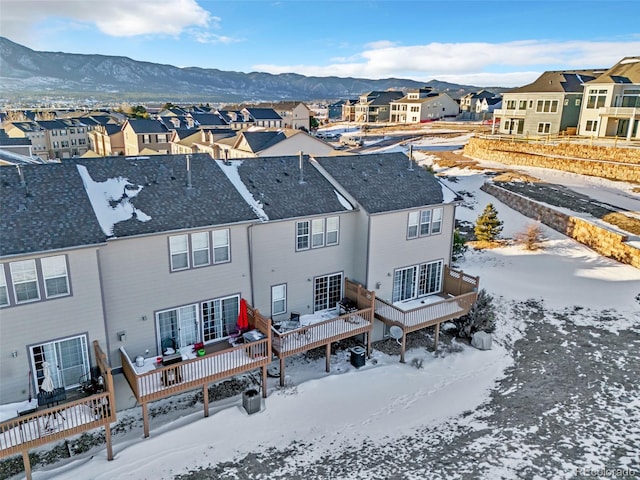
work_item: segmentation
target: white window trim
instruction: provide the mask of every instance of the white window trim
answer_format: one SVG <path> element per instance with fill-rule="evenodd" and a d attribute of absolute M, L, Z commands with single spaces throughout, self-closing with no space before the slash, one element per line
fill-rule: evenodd
<path fill-rule="evenodd" d="M 419 234 L 419 229 L 420 211 L 415 211 L 413 212 L 409 212 L 408 217 L 407 238 L 410 239 L 418 238 Z M 415 233 L 411 232 L 415 229 Z"/>
<path fill-rule="evenodd" d="M 68 274 L 66 262 L 66 258 L 63 254 L 58 256 L 44 257 L 40 260 L 41 264 L 44 288 L 46 298 L 55 298 L 69 295 L 70 291 Z M 47 287 L 47 280 L 57 279 L 60 278 L 65 278 L 66 292 L 62 293 L 54 294 L 50 294 Z M 53 259 L 58 259 L 62 261 L 62 266 L 65 272 L 52 275 L 47 275 L 46 270 L 49 267 L 45 267 L 45 263 L 56 261 Z"/>
<path fill-rule="evenodd" d="M 186 270 L 190 268 L 189 253 L 189 240 L 188 235 L 184 234 L 184 235 L 169 236 L 169 243 L 170 263 L 171 271 L 179 271 Z M 186 256 L 186 265 L 182 267 L 176 267 L 174 261 L 174 256 L 179 256 L 177 255 Z M 174 250 L 174 246 L 172 242 L 173 239 L 177 240 L 183 238 L 186 246 L 183 248 L 180 246 L 175 246 L 175 247 L 180 249 Z"/>
<path fill-rule="evenodd" d="M 340 234 L 340 219 L 339 215 L 334 217 L 328 217 L 326 220 L 326 246 L 330 246 L 339 244 Z M 330 241 L 330 234 L 335 233 L 335 241 Z M 335 229 L 333 228 L 330 229 L 330 223 L 334 221 L 335 219 Z"/>
<path fill-rule="evenodd" d="M 279 284 L 271 287 L 271 304 L 272 315 L 277 315 L 286 313 L 287 309 L 287 284 Z M 276 304 L 280 302 L 282 303 L 282 309 L 276 309 Z"/>
<path fill-rule="evenodd" d="M 41 300 L 40 288 L 38 280 L 37 267 L 35 259 L 25 260 L 14 262 L 10 262 L 11 277 L 13 288 L 14 297 L 17 304 L 21 304 L 39 301 Z M 18 294 L 16 290 L 16 286 L 19 285 L 28 284 L 29 283 L 35 283 L 38 297 L 24 300 L 18 300 Z M 28 263 L 32 263 L 33 267 L 33 271 L 35 274 L 35 278 L 24 281 L 16 281 L 15 277 L 17 273 L 17 269 L 19 264 L 25 264 Z M 14 272 L 14 266 L 16 267 Z"/>
<path fill-rule="evenodd" d="M 211 263 L 211 252 L 210 243 L 209 232 L 199 232 L 191 234 L 191 259 L 193 267 L 197 268 L 210 265 Z M 204 263 L 196 263 L 196 252 L 206 251 L 207 257 L 207 261 Z M 206 238 L 206 246 L 199 248 L 195 248 L 195 243 L 194 239 L 199 237 Z"/>
<path fill-rule="evenodd" d="M 320 248 L 325 246 L 325 222 L 323 218 L 318 219 L 316 218 L 311 220 L 311 248 Z"/>
<path fill-rule="evenodd" d="M 213 230 L 213 263 L 216 264 L 227 263 L 231 261 L 230 252 L 230 233 L 229 229 L 224 229 L 220 230 Z M 216 260 L 216 250 L 225 248 L 226 252 L 225 259 L 221 260 Z M 224 233 L 225 239 L 224 237 L 225 243 L 217 243 L 219 239 L 215 238 L 219 236 Z"/>
<path fill-rule="evenodd" d="M 443 207 L 435 207 L 433 208 L 408 212 L 407 239 L 413 239 L 440 234 L 442 231 L 442 224 L 444 216 L 444 212 Z M 424 215 L 429 211 L 429 221 L 424 221 Z"/>
<path fill-rule="evenodd" d="M 311 243 L 311 222 L 308 220 L 304 220 L 296 222 L 296 251 L 302 251 L 310 249 Z M 307 233 L 300 233 L 300 225 L 305 224 L 307 225 Z M 306 246 L 300 246 L 300 239 L 306 239 Z"/>
<path fill-rule="evenodd" d="M 10 306 L 10 304 L 8 286 L 7 284 L 6 277 L 4 269 L 4 264 L 0 264 L 0 290 L 4 289 L 4 297 L 6 298 L 6 302 L 4 303 L 0 303 L 0 307 Z"/>

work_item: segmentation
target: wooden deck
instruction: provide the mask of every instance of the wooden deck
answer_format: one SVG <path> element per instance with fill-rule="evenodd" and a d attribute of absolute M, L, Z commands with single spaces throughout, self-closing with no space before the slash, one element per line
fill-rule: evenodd
<path fill-rule="evenodd" d="M 358 310 L 308 325 L 302 325 L 297 329 L 281 332 L 272 326 L 272 345 L 273 351 L 279 359 L 280 379 L 280 385 L 284 386 L 285 357 L 323 346 L 326 346 L 326 371 L 330 372 L 330 348 L 332 343 L 361 334 L 365 334 L 367 338 L 367 356 L 371 350 L 370 334 L 373 324 L 373 308 L 375 300 L 375 293 L 367 290 L 360 285 L 345 278 L 345 297 L 353 301 L 357 306 Z"/>
<path fill-rule="evenodd" d="M 17 417 L 0 423 L 0 458 L 22 453 L 26 478 L 31 480 L 31 469 L 28 450 L 56 441 L 61 440 L 100 427 L 105 427 L 107 454 L 108 461 L 113 459 L 110 424 L 116 421 L 116 415 L 113 382 L 111 370 L 106 358 L 97 341 L 93 342 L 97 366 L 104 381 L 104 392 L 72 400 L 50 408 L 38 408 L 35 412 Z"/>
<path fill-rule="evenodd" d="M 479 278 L 468 275 L 461 271 L 453 270 L 445 265 L 443 284 L 443 291 L 437 294 L 440 299 L 434 300 L 433 295 L 429 295 L 429 302 L 411 309 L 406 310 L 401 308 L 397 304 L 393 304 L 378 298 L 375 299 L 375 317 L 389 326 L 399 326 L 403 331 L 400 362 L 404 362 L 404 357 L 406 346 L 406 334 L 418 330 L 432 326 L 436 327 L 435 343 L 437 347 L 440 324 L 467 314 L 477 299 Z"/>
<path fill-rule="evenodd" d="M 171 365 L 152 367 L 147 371 L 140 374 L 124 349 L 120 349 L 122 366 L 124 375 L 143 411 L 144 436 L 149 437 L 148 403 L 163 398 L 197 388 L 203 388 L 204 404 L 204 416 L 208 417 L 208 385 L 219 380 L 260 368 L 262 369 L 262 387 L 263 397 L 266 397 L 266 369 L 271 360 L 271 320 L 265 318 L 255 309 L 248 307 L 249 321 L 251 328 L 255 328 L 264 334 L 265 338 L 251 343 L 234 346 L 211 353 L 204 356 L 186 360 Z"/>

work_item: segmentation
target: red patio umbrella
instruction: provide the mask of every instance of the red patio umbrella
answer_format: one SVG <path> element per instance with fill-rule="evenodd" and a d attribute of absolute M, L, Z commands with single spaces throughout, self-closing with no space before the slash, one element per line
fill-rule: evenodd
<path fill-rule="evenodd" d="M 249 324 L 248 318 L 247 305 L 246 301 L 243 297 L 240 301 L 240 307 L 238 319 L 237 324 L 238 330 L 243 331 L 248 330 Z"/>

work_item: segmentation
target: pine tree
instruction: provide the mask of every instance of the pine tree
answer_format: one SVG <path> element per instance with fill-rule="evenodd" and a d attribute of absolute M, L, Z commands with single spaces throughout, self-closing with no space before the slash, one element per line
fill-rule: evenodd
<path fill-rule="evenodd" d="M 503 222 L 498 219 L 498 212 L 490 202 L 485 208 L 482 214 L 477 218 L 474 230 L 475 235 L 477 240 L 482 241 L 492 241 L 496 239 L 503 229 Z"/>

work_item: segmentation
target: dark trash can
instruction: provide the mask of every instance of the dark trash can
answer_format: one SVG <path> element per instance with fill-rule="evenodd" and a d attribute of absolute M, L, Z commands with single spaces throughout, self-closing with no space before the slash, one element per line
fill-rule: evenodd
<path fill-rule="evenodd" d="M 260 411 L 261 403 L 261 398 L 257 389 L 249 389 L 243 392 L 243 406 L 248 414 L 252 414 Z"/>
<path fill-rule="evenodd" d="M 359 368 L 365 365 L 365 360 L 366 350 L 362 347 L 359 346 L 351 348 L 350 353 L 350 360 L 353 367 Z"/>

